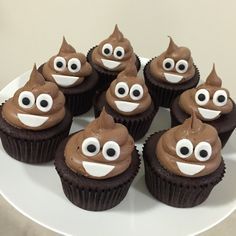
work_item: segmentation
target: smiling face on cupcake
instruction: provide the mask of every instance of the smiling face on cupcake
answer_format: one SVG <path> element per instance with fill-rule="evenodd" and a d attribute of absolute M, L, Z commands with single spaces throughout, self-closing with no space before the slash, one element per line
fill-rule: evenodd
<path fill-rule="evenodd" d="M 127 63 L 131 62 L 135 63 L 136 58 L 131 45 L 128 39 L 124 38 L 123 34 L 119 31 L 118 26 L 116 25 L 113 33 L 108 38 L 103 41 L 93 50 L 92 59 L 94 63 L 100 66 L 105 69 L 112 71 L 121 71 L 126 67 Z"/>
<path fill-rule="evenodd" d="M 29 81 L 25 85 L 25 86 L 17 90 L 13 97 L 8 100 L 3 106 L 2 113 L 3 117 L 7 122 L 16 127 L 24 129 L 35 130 L 43 130 L 51 127 L 59 123 L 63 119 L 65 114 L 65 110 L 64 106 L 65 100 L 64 96 L 59 90 L 57 86 L 53 83 L 45 81 L 41 74 L 37 70 L 35 65 L 31 73 Z"/>
<path fill-rule="evenodd" d="M 193 64 L 193 60 L 191 56 L 191 53 L 189 49 L 185 47 L 180 47 L 175 44 L 171 37 L 170 36 L 170 41 L 168 49 L 158 57 L 153 59 L 150 65 L 150 71 L 154 78 L 158 79 L 163 81 L 163 82 L 176 84 L 179 83 L 179 84 L 187 81 L 193 77 L 195 73 L 195 68 Z"/>
<path fill-rule="evenodd" d="M 44 64 L 42 72 L 45 79 L 49 81 L 54 82 L 59 86 L 64 87 L 72 87 L 76 86 L 80 84 L 84 81 L 85 77 L 88 76 L 92 73 L 92 69 L 90 65 L 86 60 L 85 55 L 81 53 L 77 53 L 75 49 L 70 45 L 66 41 L 63 37 L 63 42 L 60 49 L 59 53 L 51 58 L 48 62 Z"/>
<path fill-rule="evenodd" d="M 179 102 L 180 106 L 186 113 L 191 114 L 191 110 L 195 111 L 197 116 L 202 120 L 208 121 L 217 119 L 219 117 L 223 114 L 226 114 L 232 111 L 233 107 L 233 103 L 229 97 L 230 97 L 228 90 L 221 87 L 222 83 L 221 79 L 217 76 L 214 65 L 213 68 L 205 83 L 201 85 L 196 88 L 188 90 L 181 94 Z"/>

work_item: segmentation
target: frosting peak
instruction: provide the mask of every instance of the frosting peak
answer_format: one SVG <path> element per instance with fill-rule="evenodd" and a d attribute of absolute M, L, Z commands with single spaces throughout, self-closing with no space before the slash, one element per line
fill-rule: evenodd
<path fill-rule="evenodd" d="M 195 133 L 200 131 L 202 127 L 202 123 L 201 120 L 197 119 L 196 115 L 194 111 L 192 111 L 192 114 L 190 118 L 185 120 L 183 124 L 183 126 L 184 126 L 187 131 L 188 129 L 191 133 Z"/>
<path fill-rule="evenodd" d="M 215 68 L 215 64 L 213 64 L 213 67 L 211 72 L 208 76 L 206 80 L 205 84 L 216 87 L 221 87 L 222 85 L 222 81 L 218 75 L 217 74 Z"/>
<path fill-rule="evenodd" d="M 59 54 L 61 54 L 66 53 L 64 54 L 72 53 L 76 53 L 76 50 L 73 48 L 75 47 L 73 47 L 69 44 L 68 43 L 63 35 L 63 40 L 60 50 L 59 49 Z"/>
<path fill-rule="evenodd" d="M 102 110 L 102 111 L 98 120 L 97 121 L 99 130 L 100 129 L 111 129 L 115 127 L 115 123 L 113 118 L 111 117 L 113 116 L 108 115 L 106 112 L 104 106 Z"/>
<path fill-rule="evenodd" d="M 167 55 L 169 54 L 170 55 L 175 51 L 179 48 L 178 47 L 174 42 L 171 36 L 168 36 L 170 40 L 169 45 L 166 51 Z"/>
<path fill-rule="evenodd" d="M 46 84 L 45 83 L 45 81 L 43 77 L 38 71 L 36 65 L 37 64 L 34 64 L 33 69 L 31 72 L 30 77 L 27 83 L 26 82 L 26 86 L 32 87 L 42 85 Z"/>
<path fill-rule="evenodd" d="M 117 24 L 116 24 L 113 32 L 109 37 L 109 39 L 119 41 L 117 42 L 121 41 L 120 42 L 124 40 L 124 37 L 122 33 L 119 29 Z"/>

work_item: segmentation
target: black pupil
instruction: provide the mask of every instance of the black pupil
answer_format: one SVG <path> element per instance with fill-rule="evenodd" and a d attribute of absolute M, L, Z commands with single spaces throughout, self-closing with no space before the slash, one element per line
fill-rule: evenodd
<path fill-rule="evenodd" d="M 118 91 L 119 94 L 123 95 L 125 93 L 125 89 L 123 88 L 119 88 Z"/>
<path fill-rule="evenodd" d="M 62 68 L 63 67 L 63 63 L 59 61 L 59 62 L 56 63 L 56 64 L 58 68 Z"/>
<path fill-rule="evenodd" d="M 122 52 L 121 51 L 117 51 L 116 53 L 118 57 L 122 56 Z"/>
<path fill-rule="evenodd" d="M 40 103 L 41 107 L 45 107 L 44 108 L 48 106 L 48 102 L 45 100 L 44 100 L 40 101 Z"/>
<path fill-rule="evenodd" d="M 178 66 L 179 70 L 184 70 L 185 69 L 185 65 L 183 64 L 181 64 Z"/>
<path fill-rule="evenodd" d="M 217 101 L 221 103 L 224 102 L 226 98 L 224 97 L 226 96 L 221 95 L 219 96 L 218 96 L 217 100 L 219 100 Z"/>
<path fill-rule="evenodd" d="M 104 52 L 105 54 L 109 54 L 110 53 L 110 49 L 106 48 L 105 48 Z"/>
<path fill-rule="evenodd" d="M 171 63 L 170 62 L 166 62 L 165 65 L 165 66 L 167 69 L 171 68 Z"/>
<path fill-rule="evenodd" d="M 206 150 L 201 150 L 199 153 L 199 155 L 203 158 L 207 157 L 208 153 Z"/>
<path fill-rule="evenodd" d="M 29 105 L 30 103 L 30 99 L 26 97 L 25 96 L 22 100 L 22 103 L 25 105 Z"/>
<path fill-rule="evenodd" d="M 96 150 L 96 146 L 92 144 L 88 145 L 87 148 L 88 152 L 94 153 Z"/>
<path fill-rule="evenodd" d="M 109 148 L 108 150 L 107 148 L 107 155 L 111 157 L 115 155 L 116 152 L 115 151 L 113 148 Z"/>
<path fill-rule="evenodd" d="M 77 69 L 77 65 L 76 64 L 72 64 L 71 67 L 71 69 L 76 70 Z"/>
<path fill-rule="evenodd" d="M 189 153 L 189 149 L 186 147 L 182 147 L 181 146 L 180 151 L 182 155 L 187 155 Z"/>
<path fill-rule="evenodd" d="M 133 91 L 133 95 L 136 97 L 138 97 L 140 95 L 140 91 L 136 89 L 136 90 Z"/>
<path fill-rule="evenodd" d="M 199 101 L 204 101 L 206 97 L 205 96 L 204 94 L 199 94 L 198 97 Z"/>

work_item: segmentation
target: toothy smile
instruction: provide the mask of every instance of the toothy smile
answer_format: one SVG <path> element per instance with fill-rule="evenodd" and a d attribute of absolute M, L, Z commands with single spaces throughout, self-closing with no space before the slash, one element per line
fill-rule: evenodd
<path fill-rule="evenodd" d="M 120 65 L 120 62 L 114 61 L 113 60 L 101 59 L 101 60 L 103 64 L 103 65 L 109 69 L 114 69 Z"/>
<path fill-rule="evenodd" d="M 71 76 L 62 75 L 52 74 L 52 76 L 57 84 L 62 87 L 67 87 L 72 85 L 80 79 L 79 77 Z"/>
<path fill-rule="evenodd" d="M 192 164 L 180 162 L 176 162 L 179 169 L 182 173 L 187 175 L 192 176 L 198 173 L 204 169 L 205 167 L 205 165 L 202 165 Z"/>
<path fill-rule="evenodd" d="M 48 119 L 49 118 L 45 116 L 41 116 L 28 114 L 17 113 L 17 116 L 20 121 L 25 125 L 29 127 L 38 127 L 44 124 Z"/>
<path fill-rule="evenodd" d="M 165 78 L 168 82 L 173 83 L 177 83 L 183 79 L 183 76 L 178 75 L 176 74 L 168 73 L 164 73 Z"/>
<path fill-rule="evenodd" d="M 221 111 L 214 110 L 202 108 L 198 107 L 198 110 L 200 114 L 204 119 L 208 120 L 212 120 L 216 118 L 220 115 Z"/>
<path fill-rule="evenodd" d="M 139 103 L 128 102 L 124 101 L 115 101 L 115 103 L 117 107 L 120 111 L 127 112 L 131 112 L 135 110 L 139 105 Z"/>
<path fill-rule="evenodd" d="M 97 163 L 84 161 L 83 160 L 82 164 L 86 172 L 90 175 L 96 177 L 101 177 L 105 176 L 111 172 L 114 168 L 114 166 L 110 165 Z"/>

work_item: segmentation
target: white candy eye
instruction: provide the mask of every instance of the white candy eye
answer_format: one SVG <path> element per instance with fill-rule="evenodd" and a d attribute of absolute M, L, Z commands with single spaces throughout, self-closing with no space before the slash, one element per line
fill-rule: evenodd
<path fill-rule="evenodd" d="M 179 157 L 184 159 L 190 156 L 193 152 L 193 146 L 191 141 L 187 139 L 182 139 L 178 141 L 176 145 L 176 153 Z"/>
<path fill-rule="evenodd" d="M 59 56 L 55 58 L 54 61 L 54 69 L 57 71 L 63 71 L 66 67 L 66 60 L 62 57 Z"/>
<path fill-rule="evenodd" d="M 103 146 L 102 153 L 105 159 L 109 161 L 113 161 L 119 158 L 120 154 L 120 146 L 115 142 L 113 141 L 110 141 L 106 142 Z"/>
<path fill-rule="evenodd" d="M 202 162 L 209 160 L 212 154 L 212 149 L 211 145 L 207 142 L 200 142 L 195 148 L 194 152 L 196 159 Z"/>
<path fill-rule="evenodd" d="M 81 63 L 79 59 L 75 58 L 71 58 L 68 62 L 68 70 L 73 73 L 79 72 L 81 68 Z"/>
<path fill-rule="evenodd" d="M 90 157 L 94 156 L 98 154 L 100 150 L 100 144 L 97 138 L 93 137 L 88 137 L 90 138 L 87 138 L 83 141 L 82 146 L 82 153 L 86 156 Z"/>
<path fill-rule="evenodd" d="M 208 102 L 210 98 L 210 96 L 209 92 L 205 89 L 201 89 L 197 91 L 195 95 L 195 100 L 198 105 L 203 106 L 201 105 L 206 105 Z"/>
<path fill-rule="evenodd" d="M 185 73 L 188 69 L 188 62 L 185 60 L 179 60 L 176 64 L 176 71 L 179 73 Z"/>
<path fill-rule="evenodd" d="M 111 56 L 113 52 L 113 48 L 111 44 L 107 43 L 103 46 L 102 50 L 102 54 L 105 56 Z"/>
<path fill-rule="evenodd" d="M 143 89 L 143 87 L 142 86 L 138 84 L 135 84 L 131 87 L 130 92 L 130 97 L 134 100 L 140 100 L 143 96 L 143 92 L 144 94 Z"/>
<path fill-rule="evenodd" d="M 53 104 L 53 100 L 51 96 L 48 94 L 41 94 L 37 97 L 36 101 L 36 105 L 39 110 L 43 112 L 47 112 L 51 109 Z"/>
<path fill-rule="evenodd" d="M 22 91 L 24 92 L 21 92 L 18 99 L 18 103 L 20 107 L 25 108 L 30 108 L 34 105 L 35 101 L 35 98 L 32 92 L 26 91 Z"/>
<path fill-rule="evenodd" d="M 129 88 L 127 84 L 128 83 L 123 82 L 119 82 L 115 87 L 115 95 L 119 98 L 121 98 L 127 96 L 129 92 Z"/>
<path fill-rule="evenodd" d="M 224 90 L 219 90 L 215 92 L 213 96 L 213 103 L 217 106 L 224 106 L 227 102 L 228 97 L 226 91 Z"/>
<path fill-rule="evenodd" d="M 166 58 L 163 62 L 163 68 L 168 71 L 172 70 L 174 68 L 175 64 L 174 60 L 171 58 Z"/>
<path fill-rule="evenodd" d="M 125 53 L 125 52 L 123 47 L 118 46 L 118 47 L 115 48 L 114 53 L 114 57 L 118 59 L 122 59 L 124 57 Z"/>

